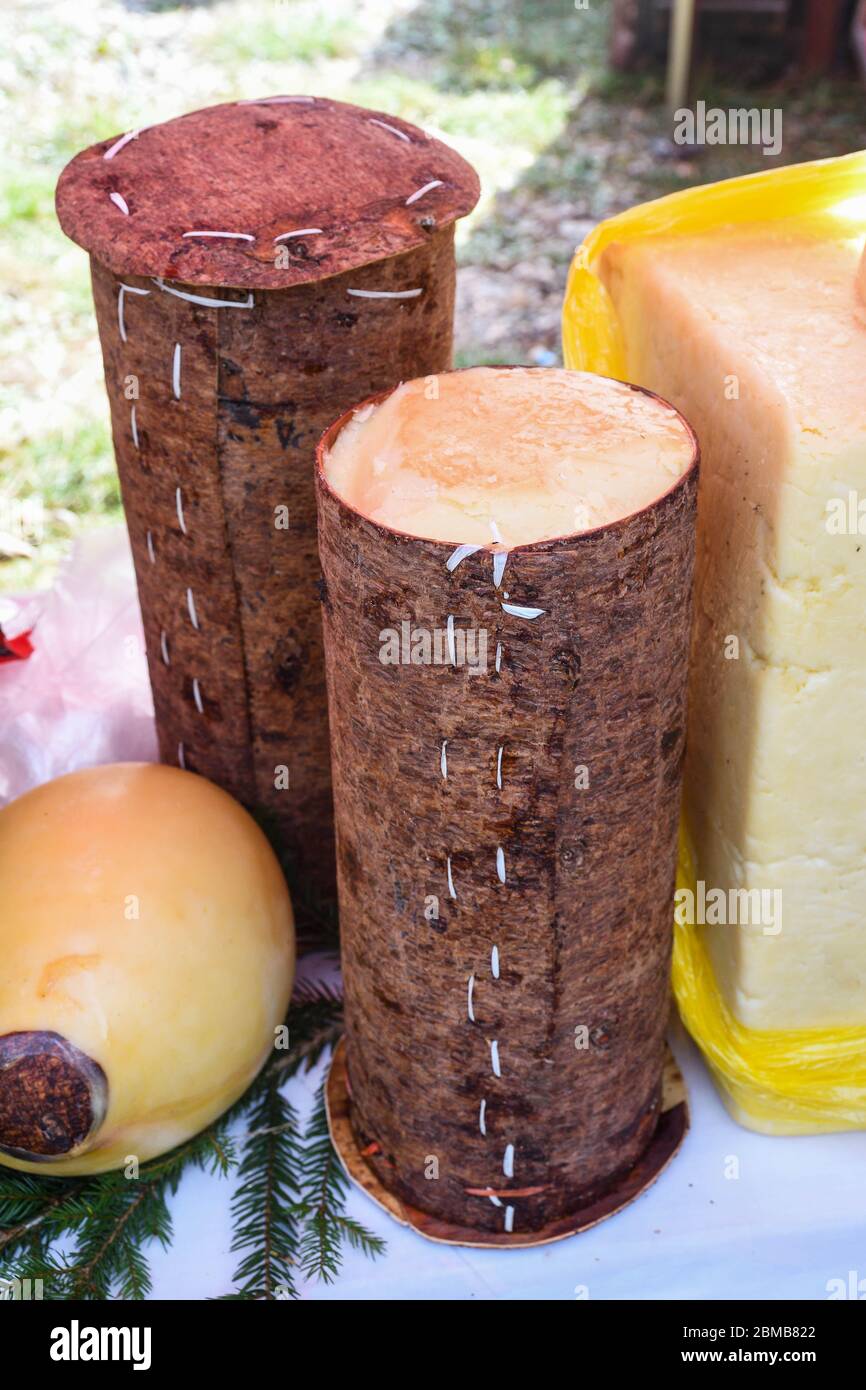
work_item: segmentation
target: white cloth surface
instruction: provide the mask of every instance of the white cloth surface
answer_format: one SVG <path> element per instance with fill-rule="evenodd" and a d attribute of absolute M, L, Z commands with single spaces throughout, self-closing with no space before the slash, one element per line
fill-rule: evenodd
<path fill-rule="evenodd" d="M 349 1251 L 337 1283 L 304 1285 L 302 1298 L 350 1300 L 573 1300 L 579 1296 L 593 1300 L 825 1300 L 834 1279 L 856 1288 L 857 1279 L 864 1280 L 861 1297 L 866 1297 L 866 1202 L 863 1179 L 866 1133 L 776 1139 L 749 1133 L 730 1120 L 693 1045 L 678 1025 L 671 1039 L 689 1089 L 693 1126 L 680 1152 L 654 1186 L 623 1211 L 585 1233 L 551 1245 L 523 1251 L 487 1251 L 435 1245 L 394 1222 L 360 1191 L 352 1189 L 347 1211 L 387 1240 L 387 1254 L 374 1261 Z M 195 1173 L 186 1177 L 174 1206 L 176 1238 L 172 1251 L 153 1253 L 154 1297 L 170 1299 L 202 1299 L 230 1291 L 235 1257 L 230 1255 L 229 1184 Z M 308 1113 L 324 1066 L 288 1084 L 286 1094 L 304 1115 Z M 733 1157 L 739 1161 L 739 1178 L 725 1177 Z"/>
<path fill-rule="evenodd" d="M 671 1040 L 689 1089 L 693 1126 L 679 1155 L 653 1186 L 628 1208 L 582 1235 L 528 1251 L 488 1251 L 435 1245 L 394 1222 L 362 1193 L 352 1189 L 348 1212 L 388 1240 L 387 1254 L 374 1261 L 349 1250 L 337 1283 L 304 1285 L 301 1296 L 308 1299 L 386 1300 L 763 1299 L 826 1299 L 839 1280 L 866 1295 L 866 1133 L 773 1139 L 744 1131 L 729 1118 L 692 1043 L 678 1024 Z M 26 661 L 0 666 L 0 802 L 62 772 L 92 763 L 157 757 L 152 712 L 133 574 L 124 530 L 99 532 L 80 545 L 51 593 L 15 603 L 6 599 L 0 617 L 10 637 L 34 623 L 35 654 Z M 154 1245 L 149 1252 L 156 1299 L 205 1299 L 229 1292 L 238 1257 L 231 1253 L 230 1199 L 234 1183 L 195 1171 L 187 1174 L 172 1205 L 176 1240 L 167 1252 Z M 306 1118 L 325 1063 L 288 1083 L 287 1095 Z M 301 975 L 332 977 L 335 966 L 325 958 L 303 960 Z"/>

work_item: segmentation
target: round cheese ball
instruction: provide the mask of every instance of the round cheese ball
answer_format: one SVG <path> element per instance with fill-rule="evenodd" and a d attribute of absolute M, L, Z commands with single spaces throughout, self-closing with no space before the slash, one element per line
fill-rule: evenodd
<path fill-rule="evenodd" d="M 118 764 L 75 772 L 34 789 L 0 811 L 0 1163 L 48 1175 L 92 1174 L 155 1157 L 197 1133 L 234 1102 L 250 1083 L 272 1049 L 291 994 L 295 958 L 294 925 L 288 891 L 274 853 L 255 821 L 228 794 L 198 775 L 154 764 Z"/>

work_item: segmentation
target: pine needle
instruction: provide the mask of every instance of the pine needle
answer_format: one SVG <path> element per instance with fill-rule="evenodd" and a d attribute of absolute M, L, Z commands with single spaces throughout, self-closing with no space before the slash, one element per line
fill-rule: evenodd
<path fill-rule="evenodd" d="M 49 1178 L 0 1167 L 0 1279 L 41 1280 L 45 1300 L 141 1300 L 153 1289 L 147 1253 L 154 1242 L 168 1249 L 173 1238 L 170 1204 L 187 1170 L 196 1167 L 216 1177 L 237 1176 L 238 1184 L 232 1200 L 233 1251 L 241 1256 L 229 1300 L 297 1298 L 299 1279 L 318 1278 L 331 1283 L 338 1275 L 345 1246 L 373 1257 L 383 1252 L 385 1243 L 344 1214 L 348 1184 L 329 1139 L 322 1088 L 306 1130 L 302 1134 L 297 1114 L 280 1090 L 290 1078 L 315 1066 L 334 1046 L 342 1030 L 342 998 L 332 987 L 305 982 L 298 987 L 287 1019 L 289 1048 L 276 1050 L 246 1093 L 229 1112 L 180 1147 L 142 1167 L 137 1178 L 118 1171 L 87 1178 Z M 242 1120 L 240 1136 L 232 1136 Z"/>

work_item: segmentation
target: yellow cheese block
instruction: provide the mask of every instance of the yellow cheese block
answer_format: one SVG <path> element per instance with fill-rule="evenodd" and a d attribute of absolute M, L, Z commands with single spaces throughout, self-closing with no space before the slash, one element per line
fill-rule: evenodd
<path fill-rule="evenodd" d="M 695 426 L 703 449 L 685 801 L 699 875 L 707 891 L 722 889 L 727 909 L 706 914 L 708 948 L 725 1003 L 736 1020 L 758 1031 L 842 1027 L 866 1024 L 866 514 L 860 531 L 855 499 L 866 496 L 866 329 L 856 284 L 863 242 L 817 226 L 777 223 L 609 244 L 598 266 L 622 327 L 627 376 L 669 398 Z M 763 892 L 747 908 L 739 889 Z"/>

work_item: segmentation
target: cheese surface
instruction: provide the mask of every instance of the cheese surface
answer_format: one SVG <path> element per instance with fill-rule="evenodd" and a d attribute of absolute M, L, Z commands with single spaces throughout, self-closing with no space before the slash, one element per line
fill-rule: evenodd
<path fill-rule="evenodd" d="M 689 723 L 684 795 L 686 816 L 705 890 L 763 890 L 772 906 L 706 928 L 715 973 L 729 1007 L 741 1022 L 754 1029 L 826 1028 L 866 1023 L 866 516 L 858 523 L 857 500 L 866 498 L 866 316 L 860 296 L 862 244 L 835 238 L 824 225 L 792 231 L 777 224 L 610 245 L 599 268 L 623 329 L 629 378 L 669 399 L 696 428 L 702 449 Z"/>
<path fill-rule="evenodd" d="M 694 446 L 689 430 L 671 406 L 621 383 L 594 374 L 550 369 L 478 367 L 403 383 L 380 404 L 363 407 L 341 431 L 324 464 L 332 488 L 364 516 L 393 529 L 444 542 L 524 544 L 592 529 L 631 515 L 667 492 L 691 464 Z"/>

